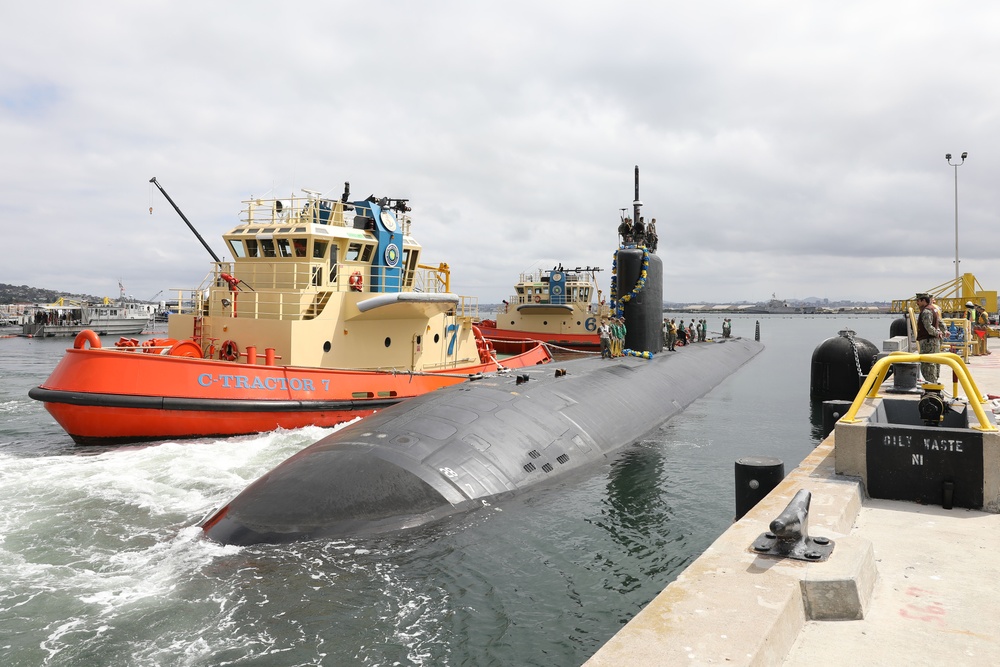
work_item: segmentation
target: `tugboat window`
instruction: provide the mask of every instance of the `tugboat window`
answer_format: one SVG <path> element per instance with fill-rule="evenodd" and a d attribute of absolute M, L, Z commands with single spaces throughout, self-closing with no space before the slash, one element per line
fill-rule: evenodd
<path fill-rule="evenodd" d="M 323 351 L 329 353 L 332 348 L 331 342 L 330 341 L 326 341 L 323 346 Z"/>
<path fill-rule="evenodd" d="M 248 239 L 245 241 L 247 250 L 247 257 L 255 258 L 259 256 L 258 243 L 255 239 Z"/>
<path fill-rule="evenodd" d="M 276 257 L 274 243 L 272 239 L 261 239 L 260 241 L 262 253 L 262 257 Z"/>
<path fill-rule="evenodd" d="M 279 238 L 276 242 L 279 253 L 281 257 L 291 257 L 292 255 L 289 239 L 285 238 Z"/>
<path fill-rule="evenodd" d="M 440 339 L 439 333 L 438 335 L 437 332 L 434 336 L 434 343 L 438 343 Z"/>
<path fill-rule="evenodd" d="M 390 347 L 391 343 L 391 338 L 387 337 L 386 337 L 384 343 L 384 344 L 386 348 Z"/>
<path fill-rule="evenodd" d="M 313 258 L 320 259 L 324 258 L 326 252 L 327 242 L 325 241 L 320 241 L 316 240 L 318 241 L 314 241 L 313 252 Z"/>
<path fill-rule="evenodd" d="M 409 288 L 413 286 L 419 254 L 419 250 L 407 248 L 404 248 L 404 260 L 403 264 L 406 272 L 404 286 Z"/>
<path fill-rule="evenodd" d="M 296 257 L 306 257 L 307 240 L 303 238 L 295 238 L 292 242 L 294 249 L 294 253 Z"/>
<path fill-rule="evenodd" d="M 239 240 L 231 240 L 229 244 L 233 253 L 234 258 L 241 258 L 245 257 L 244 248 L 243 242 Z"/>

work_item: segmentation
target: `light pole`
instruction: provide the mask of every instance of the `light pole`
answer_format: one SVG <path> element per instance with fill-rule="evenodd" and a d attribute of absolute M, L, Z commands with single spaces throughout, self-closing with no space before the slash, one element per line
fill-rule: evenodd
<path fill-rule="evenodd" d="M 949 165 L 954 167 L 955 179 L 955 274 L 956 290 L 961 290 L 959 263 L 958 225 L 958 188 L 957 171 L 958 167 L 962 165 L 968 156 L 967 152 L 961 153 L 961 162 L 952 164 L 952 156 L 949 152 L 945 157 Z M 961 297 L 960 291 L 956 296 Z"/>

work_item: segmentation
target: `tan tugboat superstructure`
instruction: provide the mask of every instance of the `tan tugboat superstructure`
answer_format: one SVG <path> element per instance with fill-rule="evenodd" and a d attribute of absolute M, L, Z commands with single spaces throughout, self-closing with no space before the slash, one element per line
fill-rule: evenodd
<path fill-rule="evenodd" d="M 483 320 L 480 325 L 484 336 L 500 349 L 510 349 L 519 341 L 526 343 L 541 341 L 554 346 L 580 350 L 599 350 L 598 328 L 602 318 L 610 317 L 610 307 L 602 301 L 595 274 L 602 269 L 591 267 L 565 268 L 560 265 L 548 270 L 538 270 L 532 273 L 522 273 L 515 287 L 515 292 L 497 311 L 494 320 Z"/>

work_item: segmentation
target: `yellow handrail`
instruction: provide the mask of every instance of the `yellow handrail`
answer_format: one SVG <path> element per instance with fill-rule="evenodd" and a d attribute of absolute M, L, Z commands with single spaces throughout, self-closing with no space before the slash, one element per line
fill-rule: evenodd
<path fill-rule="evenodd" d="M 429 276 L 437 280 L 438 285 L 443 287 L 444 292 L 450 293 L 450 266 L 446 263 L 441 263 L 437 266 L 433 266 L 421 264 L 416 265 L 418 269 L 422 269 L 427 271 Z M 432 291 L 436 292 L 439 290 L 435 289 Z"/>
<path fill-rule="evenodd" d="M 909 363 L 916 362 L 945 364 L 951 368 L 959 380 L 979 423 L 978 427 L 974 425 L 970 427 L 977 430 L 988 431 L 999 430 L 988 419 L 982 407 L 987 400 L 979 390 L 961 357 L 953 353 L 918 354 L 903 352 L 894 352 L 876 361 L 848 411 L 840 421 L 847 423 L 855 423 L 859 421 L 856 416 L 866 398 L 876 398 L 891 365 L 897 363 Z"/>

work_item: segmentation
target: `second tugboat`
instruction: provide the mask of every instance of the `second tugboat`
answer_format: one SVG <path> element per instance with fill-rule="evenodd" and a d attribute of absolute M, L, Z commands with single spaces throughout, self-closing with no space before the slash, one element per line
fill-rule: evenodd
<path fill-rule="evenodd" d="M 598 328 L 601 319 L 610 317 L 610 307 L 602 302 L 595 274 L 602 269 L 591 267 L 567 269 L 560 265 L 551 269 L 521 275 L 514 294 L 497 312 L 495 320 L 483 320 L 480 325 L 483 335 L 502 351 L 520 351 L 522 345 L 527 347 L 537 341 L 565 348 L 597 352 L 600 347 Z"/>
<path fill-rule="evenodd" d="M 95 331 L 82 331 L 48 379 L 28 394 L 41 402 L 78 444 L 108 444 L 176 438 L 236 435 L 312 425 L 331 426 L 413 397 L 496 370 L 546 363 L 551 357 L 542 345 L 501 362 L 474 325 L 477 303 L 451 292 L 448 265 L 421 265 L 422 248 L 410 234 L 407 200 L 371 197 L 351 202 L 349 183 L 338 201 L 310 192 L 285 199 L 246 200 L 241 221 L 223 237 L 234 261 L 220 261 L 154 178 L 154 182 L 215 259 L 212 272 L 201 286 L 179 301 L 188 305 L 169 318 L 167 338 L 144 341 L 124 338 L 104 349 Z"/>

